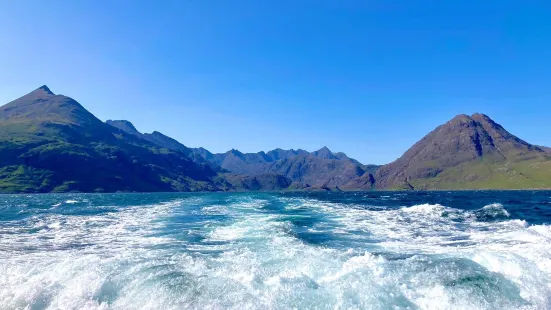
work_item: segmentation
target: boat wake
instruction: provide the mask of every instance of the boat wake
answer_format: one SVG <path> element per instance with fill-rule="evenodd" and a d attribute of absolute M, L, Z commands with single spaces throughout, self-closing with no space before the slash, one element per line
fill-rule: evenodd
<path fill-rule="evenodd" d="M 438 204 L 421 204 L 399 207 L 377 207 L 355 202 L 346 203 L 303 197 L 262 194 L 207 194 L 163 200 L 147 204 L 117 203 L 117 199 L 85 202 L 81 199 L 44 201 L 44 207 L 31 212 L 28 207 L 1 209 L 14 213 L 0 227 L 0 304 L 2 309 L 270 309 L 546 309 L 551 307 L 551 227 L 545 224 L 533 225 L 512 216 L 502 204 L 494 203 L 472 210 L 457 209 Z"/>

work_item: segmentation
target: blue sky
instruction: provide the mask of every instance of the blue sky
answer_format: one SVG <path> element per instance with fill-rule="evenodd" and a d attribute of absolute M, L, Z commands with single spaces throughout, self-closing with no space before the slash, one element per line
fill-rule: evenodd
<path fill-rule="evenodd" d="M 365 163 L 387 163 L 397 158 L 410 146 L 435 127 L 460 113 L 486 113 L 514 134 L 532 143 L 551 146 L 551 4 L 546 1 L 375 1 L 271 0 L 89 1 L 4 1 L 0 3 L 0 103 L 6 103 L 45 83 L 55 92 L 73 97 L 101 119 L 128 119 L 142 132 L 160 131 L 191 147 L 202 146 L 214 152 L 222 152 L 234 148 L 247 152 L 266 151 L 277 147 L 315 150 L 325 145 L 334 151 L 342 151 Z"/>

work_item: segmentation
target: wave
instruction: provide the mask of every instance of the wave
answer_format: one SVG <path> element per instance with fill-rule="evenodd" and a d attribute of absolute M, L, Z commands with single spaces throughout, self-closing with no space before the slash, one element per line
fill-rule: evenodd
<path fill-rule="evenodd" d="M 421 213 L 427 215 L 442 216 L 446 216 L 450 214 L 462 214 L 466 219 L 474 215 L 477 219 L 482 221 L 500 219 L 505 219 L 510 217 L 510 213 L 504 208 L 502 204 L 498 203 L 492 203 L 481 208 L 477 210 L 471 211 L 446 207 L 439 204 L 425 204 L 415 205 L 408 207 L 402 207 L 400 210 L 404 212 L 413 213 Z"/>
<path fill-rule="evenodd" d="M 404 207 L 399 210 L 401 210 L 405 212 L 415 213 L 434 214 L 442 214 L 442 213 L 445 209 L 445 207 L 441 205 L 437 204 L 421 204 L 419 205 L 415 205 L 408 207 Z"/>
<path fill-rule="evenodd" d="M 546 225 L 529 225 L 526 221 L 510 218 L 510 214 L 501 204 L 493 203 L 472 211 L 447 207 L 439 204 L 420 204 L 393 209 L 389 208 L 381 210 L 366 208 L 360 205 L 354 206 L 311 201 L 311 204 L 323 209 L 324 213 L 332 214 L 331 218 L 336 221 L 335 230 L 349 232 L 340 236 L 353 236 L 349 243 L 372 244 L 376 251 L 382 253 L 394 253 L 390 256 L 402 254 L 407 256 L 414 253 L 444 258 L 465 259 L 481 266 L 485 272 L 495 272 L 501 275 L 514 286 L 518 288 L 519 292 L 514 299 L 528 301 L 526 305 L 503 306 L 503 308 L 527 307 L 548 308 L 551 303 L 551 288 L 544 283 L 551 280 L 551 228 Z M 424 308 L 440 308 L 434 305 L 429 306 L 432 299 L 428 298 Z M 485 306 L 479 305 L 463 308 L 488 308 Z M 450 302 L 449 308 L 462 308 Z M 512 292 L 507 288 L 508 295 Z"/>
<path fill-rule="evenodd" d="M 394 307 L 405 309 L 546 309 L 551 304 L 551 228 L 545 225 L 529 225 L 524 221 L 510 218 L 503 206 L 491 205 L 470 212 L 435 204 L 421 204 L 399 208 L 369 209 L 362 205 L 329 202 L 306 198 L 281 198 L 267 194 L 258 199 L 247 194 L 232 195 L 222 200 L 214 195 L 120 208 L 113 211 L 67 215 L 56 213 L 40 214 L 0 227 L 0 270 L 7 271 L 0 274 L 0 303 L 3 309 L 29 308 L 34 309 L 280 309 L 381 309 Z M 484 221 L 475 215 L 481 211 L 498 220 Z M 314 237 L 329 241 L 321 245 L 310 241 Z"/>
<path fill-rule="evenodd" d="M 483 221 L 500 220 L 509 218 L 510 216 L 509 212 L 504 208 L 502 204 L 496 203 L 492 203 L 494 204 L 487 205 L 480 209 L 475 211 L 474 213 L 478 220 Z"/>

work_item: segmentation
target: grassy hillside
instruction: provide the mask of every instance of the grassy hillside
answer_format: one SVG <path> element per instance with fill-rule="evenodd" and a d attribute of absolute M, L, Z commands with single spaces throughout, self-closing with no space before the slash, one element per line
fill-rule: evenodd
<path fill-rule="evenodd" d="M 535 159 L 516 162 L 495 162 L 491 160 L 481 159 L 475 162 L 464 163 L 456 167 L 452 167 L 444 170 L 435 177 L 422 179 L 418 179 L 410 181 L 411 185 L 416 189 L 514 189 L 531 188 L 544 189 L 551 188 L 551 160 L 547 159 Z"/>
<path fill-rule="evenodd" d="M 500 189 L 551 188 L 551 154 L 546 150 L 522 140 L 508 132 L 500 125 L 496 123 L 487 116 L 480 114 L 475 114 L 471 116 L 459 115 L 445 124 L 438 127 L 406 151 L 404 155 L 394 162 L 380 168 L 375 175 L 377 189 Z"/>
<path fill-rule="evenodd" d="M 134 191 L 180 191 L 217 190 L 210 178 L 217 174 L 208 167 L 199 166 L 180 153 L 156 145 L 128 134 L 103 123 L 74 100 L 68 97 L 54 94 L 46 87 L 42 87 L 12 102 L 0 107 L 0 192 L 43 192 L 70 191 L 95 192 Z"/>

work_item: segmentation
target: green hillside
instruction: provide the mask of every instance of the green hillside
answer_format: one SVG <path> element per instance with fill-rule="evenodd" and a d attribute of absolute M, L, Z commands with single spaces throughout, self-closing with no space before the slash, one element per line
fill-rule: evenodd
<path fill-rule="evenodd" d="M 156 145 L 128 134 L 103 123 L 74 100 L 65 96 L 54 94 L 44 86 L 20 98 L 0 107 L 0 192 L 53 192 L 80 191 L 84 192 L 119 191 L 180 191 L 217 190 L 210 178 L 217 174 L 208 167 L 197 165 L 182 154 Z"/>
<path fill-rule="evenodd" d="M 413 146 L 401 157 L 394 162 L 380 168 L 375 175 L 377 188 L 382 189 L 502 189 L 551 188 L 551 154 L 542 148 L 528 143 L 509 133 L 500 125 L 496 123 L 487 116 L 480 114 L 475 114 L 471 116 L 460 115 L 434 130 Z"/>

